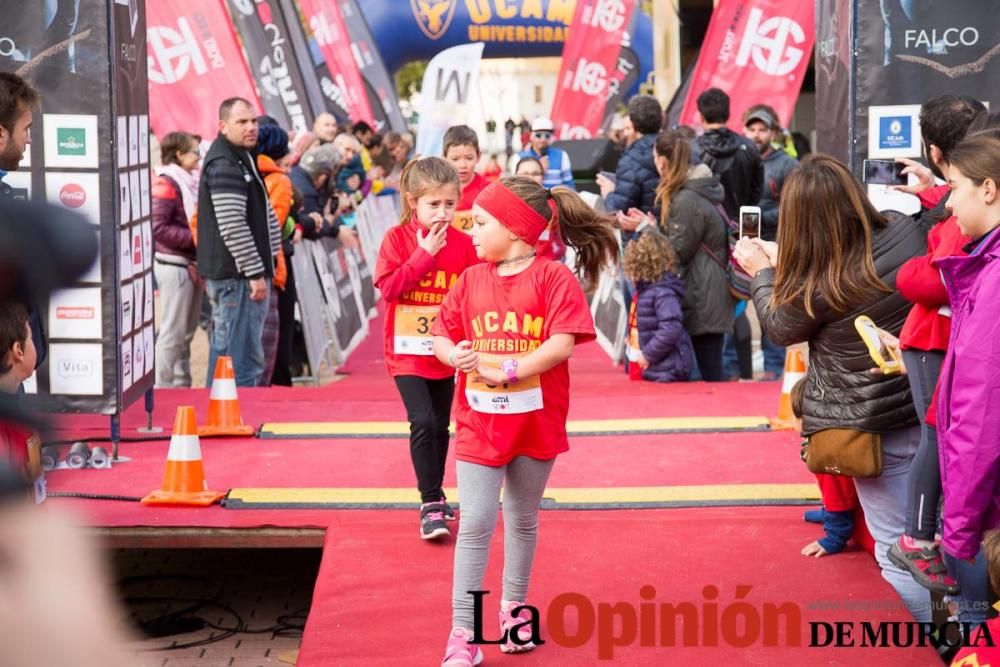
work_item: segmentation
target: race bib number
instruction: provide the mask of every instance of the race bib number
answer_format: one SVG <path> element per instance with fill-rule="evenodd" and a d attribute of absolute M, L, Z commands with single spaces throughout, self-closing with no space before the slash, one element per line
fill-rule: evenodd
<path fill-rule="evenodd" d="M 490 385 L 481 380 L 478 375 L 470 374 L 467 378 L 465 394 L 470 406 L 475 411 L 488 414 L 519 414 L 543 409 L 543 400 L 539 375 L 510 384 L 505 382 L 501 385 Z M 490 367 L 499 368 L 502 361 L 511 358 L 508 356 L 479 355 L 481 362 Z"/>
<path fill-rule="evenodd" d="M 468 234 L 471 234 L 473 223 L 473 219 L 472 210 L 467 211 L 456 212 L 452 222 L 453 227 Z"/>
<path fill-rule="evenodd" d="M 433 356 L 433 339 L 431 333 L 431 328 L 440 310 L 440 306 L 422 306 L 398 304 L 395 308 L 394 323 L 394 354 L 409 355 Z"/>

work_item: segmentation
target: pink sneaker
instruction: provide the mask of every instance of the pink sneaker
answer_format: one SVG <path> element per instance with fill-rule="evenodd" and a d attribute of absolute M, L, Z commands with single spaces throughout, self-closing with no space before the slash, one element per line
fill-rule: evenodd
<path fill-rule="evenodd" d="M 520 601 L 502 601 L 499 616 L 500 620 L 501 636 L 512 630 L 514 626 L 529 620 L 529 616 L 523 615 L 513 616 L 513 610 L 523 605 Z M 537 647 L 531 640 L 532 632 L 530 627 L 525 626 L 518 629 L 518 636 L 522 643 L 516 643 L 508 636 L 508 641 L 500 646 L 500 650 L 505 653 L 518 653 L 532 650 Z"/>
<path fill-rule="evenodd" d="M 464 628 L 456 627 L 452 631 L 446 646 L 446 651 L 441 667 L 472 667 L 482 663 L 484 656 L 479 646 L 470 643 L 473 638 L 473 634 Z"/>

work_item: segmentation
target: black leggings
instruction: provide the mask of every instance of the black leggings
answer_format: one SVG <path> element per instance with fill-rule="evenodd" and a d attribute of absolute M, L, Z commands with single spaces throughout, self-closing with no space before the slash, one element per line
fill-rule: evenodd
<path fill-rule="evenodd" d="M 745 312 L 734 321 L 733 342 L 737 354 L 739 369 L 740 379 L 753 380 L 752 337 L 752 332 L 749 320 Z"/>
<path fill-rule="evenodd" d="M 291 259 L 286 260 L 287 273 L 286 286 L 284 290 L 279 291 L 278 298 L 279 321 L 278 338 L 275 363 L 270 384 L 284 386 L 292 386 L 292 381 L 290 368 L 292 357 L 294 337 L 294 313 L 297 297 L 295 281 Z M 318 369 L 310 369 L 314 376 L 318 378 Z"/>
<path fill-rule="evenodd" d="M 691 337 L 694 352 L 701 375 L 703 381 L 712 382 L 724 381 L 723 351 L 724 347 L 724 334 L 704 334 Z"/>
<path fill-rule="evenodd" d="M 444 496 L 442 486 L 449 443 L 448 429 L 455 384 L 453 377 L 437 380 L 431 380 L 416 376 L 398 376 L 394 379 L 407 411 L 407 418 L 410 424 L 410 452 L 422 503 L 437 502 Z"/>

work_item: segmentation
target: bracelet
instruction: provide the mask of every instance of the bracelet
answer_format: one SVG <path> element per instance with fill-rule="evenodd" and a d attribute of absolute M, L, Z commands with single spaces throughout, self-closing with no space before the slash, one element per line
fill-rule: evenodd
<path fill-rule="evenodd" d="M 453 368 L 457 368 L 454 359 L 454 355 L 457 350 L 457 346 L 452 348 L 447 357 L 449 363 Z"/>

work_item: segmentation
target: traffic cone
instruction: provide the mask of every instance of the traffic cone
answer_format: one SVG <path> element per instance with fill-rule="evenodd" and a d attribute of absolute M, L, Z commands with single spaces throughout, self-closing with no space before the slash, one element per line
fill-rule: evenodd
<path fill-rule="evenodd" d="M 196 420 L 194 408 L 189 406 L 180 406 L 177 411 L 167 459 L 164 477 L 161 489 L 152 492 L 140 501 L 144 505 L 193 505 L 206 506 L 214 503 L 223 497 L 226 493 L 208 490 L 205 478 L 200 446 L 196 428 Z"/>
<path fill-rule="evenodd" d="M 806 376 L 806 366 L 801 348 L 795 348 L 789 347 L 786 352 L 786 360 L 782 383 L 782 391 L 779 403 L 778 416 L 769 420 L 771 429 L 784 430 L 794 429 L 796 425 L 796 419 L 792 411 L 791 394 L 792 389 L 800 380 Z"/>
<path fill-rule="evenodd" d="M 254 427 L 243 423 L 238 400 L 234 370 L 231 357 L 221 356 L 217 360 L 214 376 L 211 388 L 210 399 L 206 424 L 198 428 L 198 435 L 203 437 L 220 436 L 250 436 L 254 434 Z"/>

